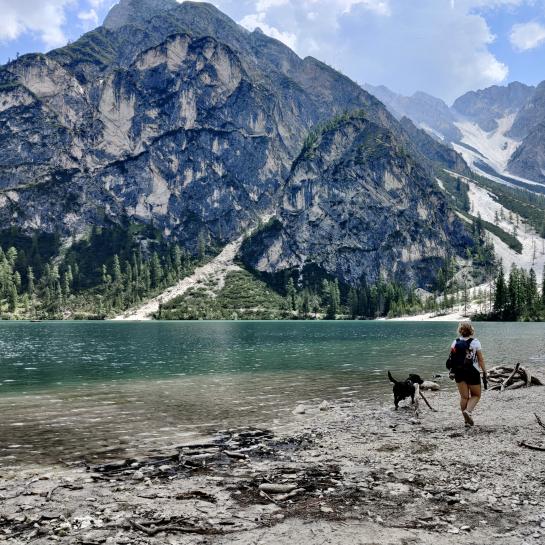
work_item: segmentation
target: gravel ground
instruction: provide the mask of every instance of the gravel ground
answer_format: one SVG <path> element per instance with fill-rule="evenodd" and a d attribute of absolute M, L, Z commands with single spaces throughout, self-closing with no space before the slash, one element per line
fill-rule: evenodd
<path fill-rule="evenodd" d="M 545 430 L 538 425 L 534 413 L 545 418 L 544 387 L 485 393 L 475 415 L 476 427 L 466 430 L 457 406 L 457 397 L 450 387 L 425 395 L 437 412 L 432 412 L 421 402 L 418 413 L 407 403 L 395 412 L 392 406 L 374 406 L 367 403 L 340 402 L 335 406 L 307 407 L 304 414 L 294 415 L 292 423 L 279 436 L 268 430 L 219 430 L 217 435 L 199 445 L 180 446 L 173 452 L 158 452 L 156 457 L 97 467 L 75 466 L 0 468 L 0 541 L 12 544 L 208 544 L 366 544 L 479 544 L 516 545 L 545 543 L 545 452 L 523 448 L 519 442 L 545 446 Z"/>

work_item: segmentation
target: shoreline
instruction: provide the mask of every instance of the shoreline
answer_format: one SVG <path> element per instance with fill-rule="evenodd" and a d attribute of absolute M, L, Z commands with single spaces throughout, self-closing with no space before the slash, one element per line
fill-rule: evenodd
<path fill-rule="evenodd" d="M 520 440 L 535 445 L 545 445 L 545 431 L 537 424 L 534 413 L 544 418 L 543 389 L 534 387 L 504 392 L 485 392 L 476 412 L 476 427 L 467 431 L 457 408 L 457 394 L 450 389 L 425 394 L 437 413 L 420 403 L 418 416 L 407 403 L 394 412 L 392 403 L 377 405 L 367 402 L 338 401 L 335 405 L 309 406 L 277 435 L 269 430 L 243 429 L 224 430 L 200 443 L 159 452 L 153 457 L 86 469 L 82 466 L 22 467 L 17 470 L 0 469 L 0 542 L 43 545 L 47 543 L 124 544 L 143 543 L 270 544 L 294 542 L 309 544 L 455 544 L 486 543 L 513 545 L 545 541 L 545 453 L 520 447 Z"/>

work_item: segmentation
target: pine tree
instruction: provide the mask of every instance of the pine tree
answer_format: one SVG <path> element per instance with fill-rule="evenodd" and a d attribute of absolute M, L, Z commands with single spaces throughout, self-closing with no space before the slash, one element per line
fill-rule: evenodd
<path fill-rule="evenodd" d="M 495 284 L 495 293 L 493 309 L 495 314 L 497 314 L 502 320 L 506 309 L 507 301 L 507 287 L 505 281 L 504 271 L 503 267 L 503 263 L 500 262 L 498 273 Z"/>
<path fill-rule="evenodd" d="M 27 269 L 27 290 L 28 294 L 32 297 L 34 294 L 35 289 L 34 282 L 35 279 L 33 270 L 31 266 L 30 265 Z"/>
<path fill-rule="evenodd" d="M 8 308 L 9 312 L 15 312 L 17 308 L 18 298 L 17 290 L 14 284 L 12 283 L 11 283 L 8 288 Z"/>
<path fill-rule="evenodd" d="M 353 288 L 350 288 L 348 295 L 348 305 L 351 317 L 354 319 L 358 316 L 359 304 L 357 291 Z"/>
<path fill-rule="evenodd" d="M 151 263 L 151 272 L 150 270 L 151 278 L 151 288 L 158 288 L 161 284 L 163 273 L 161 263 L 157 252 L 154 252 L 152 256 Z"/>
<path fill-rule="evenodd" d="M 328 319 L 335 319 L 340 309 L 340 294 L 338 281 L 336 278 L 335 281 L 329 283 L 329 304 L 327 308 L 326 317 Z"/>
<path fill-rule="evenodd" d="M 117 288 L 121 287 L 123 280 L 120 263 L 119 256 L 115 253 L 113 260 L 113 280 L 114 284 Z"/>
<path fill-rule="evenodd" d="M 543 313 L 545 314 L 545 266 L 544 264 L 542 275 L 542 279 L 541 298 L 541 304 Z"/>
<path fill-rule="evenodd" d="M 206 237 L 204 231 L 201 230 L 198 237 L 197 247 L 199 260 L 202 261 L 204 258 L 206 254 Z"/>
<path fill-rule="evenodd" d="M 531 318 L 536 318 L 539 313 L 539 294 L 537 284 L 537 280 L 535 272 L 533 268 L 531 268 L 528 277 L 526 281 L 526 295 L 525 293 L 526 305 L 525 314 Z"/>
<path fill-rule="evenodd" d="M 287 282 L 286 291 L 288 303 L 290 310 L 296 310 L 296 291 L 293 279 L 291 276 Z"/>

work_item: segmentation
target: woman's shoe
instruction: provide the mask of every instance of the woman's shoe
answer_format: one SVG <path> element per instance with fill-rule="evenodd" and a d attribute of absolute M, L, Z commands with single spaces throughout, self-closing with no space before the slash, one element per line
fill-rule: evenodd
<path fill-rule="evenodd" d="M 462 412 L 465 422 L 467 425 L 472 426 L 474 425 L 474 421 L 470 413 L 466 410 Z"/>

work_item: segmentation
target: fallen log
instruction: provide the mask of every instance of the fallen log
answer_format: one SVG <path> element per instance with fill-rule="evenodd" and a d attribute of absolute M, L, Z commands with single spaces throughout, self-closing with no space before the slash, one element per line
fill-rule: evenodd
<path fill-rule="evenodd" d="M 263 491 L 263 492 L 271 494 L 282 494 L 291 492 L 297 488 L 297 484 L 282 484 L 268 483 L 264 483 L 259 486 L 259 490 Z"/>
<path fill-rule="evenodd" d="M 522 380 L 515 382 L 504 388 L 503 391 L 513 390 L 521 388 L 525 386 L 526 384 L 527 383 L 523 380 Z"/>
<path fill-rule="evenodd" d="M 284 501 L 288 499 L 290 499 L 296 496 L 305 492 L 307 491 L 303 488 L 298 488 L 288 493 L 276 496 L 275 499 L 277 501 Z"/>
<path fill-rule="evenodd" d="M 521 367 L 520 370 L 521 374 L 525 380 L 525 385 L 526 387 L 530 387 L 532 380 L 532 376 L 530 372 L 524 368 Z"/>
<path fill-rule="evenodd" d="M 515 367 L 507 379 L 502 383 L 501 390 L 503 391 L 517 373 L 519 369 L 520 365 L 520 363 L 516 363 Z"/>
<path fill-rule="evenodd" d="M 242 453 L 238 451 L 230 451 L 224 450 L 222 453 L 231 458 L 243 460 L 247 459 L 248 457 L 247 455 Z"/>

